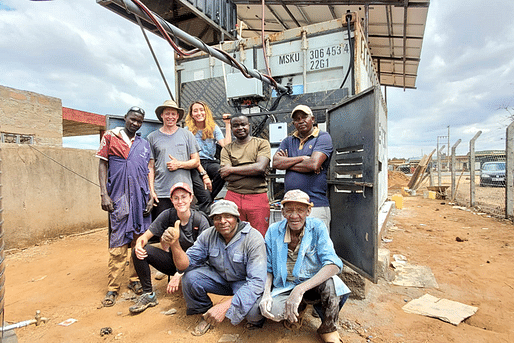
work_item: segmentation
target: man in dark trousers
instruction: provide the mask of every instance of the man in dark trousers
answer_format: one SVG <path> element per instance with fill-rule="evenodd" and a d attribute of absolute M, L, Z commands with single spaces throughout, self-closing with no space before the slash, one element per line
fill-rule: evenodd
<path fill-rule="evenodd" d="M 282 141 L 279 148 L 273 157 L 272 167 L 276 169 L 286 170 L 285 181 L 284 179 L 285 192 L 294 189 L 300 189 L 306 192 L 309 196 L 314 205 L 311 210 L 311 216 L 321 219 L 325 224 L 330 233 L 330 227 L 331 215 L 329 201 L 327 197 L 327 172 L 333 150 L 332 140 L 330 134 L 321 130 L 315 126 L 315 118 L 312 111 L 308 106 L 302 105 L 298 105 L 293 110 L 291 114 L 292 122 L 296 129 L 292 134 Z"/>

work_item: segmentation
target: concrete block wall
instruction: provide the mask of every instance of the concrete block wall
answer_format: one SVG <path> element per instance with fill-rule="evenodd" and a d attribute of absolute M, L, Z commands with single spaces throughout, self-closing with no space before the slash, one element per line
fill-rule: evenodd
<path fill-rule="evenodd" d="M 39 94 L 32 92 L 19 90 L 3 86 L 0 86 L 0 132 L 7 133 L 29 135 L 34 136 L 34 144 L 45 146 L 62 146 L 62 103 L 60 99 Z"/>
<path fill-rule="evenodd" d="M 2 193 L 4 240 L 6 249 L 24 247 L 64 234 L 76 233 L 107 226 L 107 213 L 101 209 L 99 187 L 83 178 L 98 184 L 98 158 L 94 157 L 96 151 L 56 147 L 31 146 L 23 144 L 0 144 L 0 156 L 2 163 Z M 51 158 L 84 177 L 76 175 L 50 159 Z"/>

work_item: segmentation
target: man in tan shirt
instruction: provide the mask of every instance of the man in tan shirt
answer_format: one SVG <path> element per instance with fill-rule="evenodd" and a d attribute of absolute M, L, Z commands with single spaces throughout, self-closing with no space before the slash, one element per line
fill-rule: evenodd
<path fill-rule="evenodd" d="M 267 194 L 267 186 L 266 175 L 269 165 L 271 154 L 271 149 L 268 141 L 260 138 L 254 137 L 249 134 L 250 130 L 249 122 L 247 116 L 236 116 L 231 119 L 231 126 L 232 132 L 236 140 L 224 147 L 221 153 L 221 162 L 220 175 L 227 183 L 227 191 L 225 199 L 234 202 L 238 206 L 241 220 L 250 222 L 251 226 L 257 229 L 264 236 L 267 230 L 269 223 L 270 211 L 269 202 Z"/>

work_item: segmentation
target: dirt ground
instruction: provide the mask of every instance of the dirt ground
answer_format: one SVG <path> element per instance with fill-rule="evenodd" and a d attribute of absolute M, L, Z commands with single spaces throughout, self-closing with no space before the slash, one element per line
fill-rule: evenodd
<path fill-rule="evenodd" d="M 404 198 L 404 209 L 393 211 L 383 238 L 393 241 L 381 244 L 393 254 L 403 254 L 411 264 L 431 267 L 440 288 L 399 287 L 382 280 L 376 284 L 368 283 L 366 300 L 349 300 L 341 312 L 339 333 L 345 342 L 514 342 L 514 230 L 512 223 L 469 211 L 454 208 L 445 201 L 425 199 L 419 196 Z M 308 312 L 303 327 L 297 331 L 288 331 L 279 323 L 267 322 L 262 330 L 246 331 L 242 324 L 235 327 L 225 321 L 202 337 L 193 337 L 190 332 L 199 320 L 199 316 L 186 316 L 184 302 L 179 294 L 169 295 L 165 293 L 167 280 L 154 281 L 160 304 L 138 315 L 130 315 L 128 309 L 131 304 L 132 293 L 123 287 L 122 296 L 114 307 L 104 308 L 98 306 L 106 291 L 107 239 L 106 228 L 82 235 L 65 237 L 20 251 L 12 251 L 7 254 L 5 309 L 5 322 L 12 323 L 33 318 L 37 309 L 50 320 L 45 324 L 37 327 L 33 325 L 15 330 L 19 342 L 188 342 L 218 342 L 224 334 L 236 334 L 239 342 L 320 342 L 315 331 L 320 322 Z M 406 302 L 427 294 L 479 307 L 475 314 L 457 326 L 432 318 L 403 312 L 402 308 Z M 69 317 L 78 320 L 69 326 L 57 325 Z M 112 327 L 112 334 L 100 337 L 102 327 Z M 395 192 L 395 184 L 402 186 L 405 180 L 390 181 L 391 192 Z M 178 313 L 168 316 L 160 313 L 175 307 Z"/>

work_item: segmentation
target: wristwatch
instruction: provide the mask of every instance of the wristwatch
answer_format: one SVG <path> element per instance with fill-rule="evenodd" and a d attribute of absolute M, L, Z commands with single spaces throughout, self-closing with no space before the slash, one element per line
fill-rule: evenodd
<path fill-rule="evenodd" d="M 204 177 L 202 176 L 207 175 L 207 172 L 205 171 L 201 172 L 200 171 L 200 176 Z"/>

